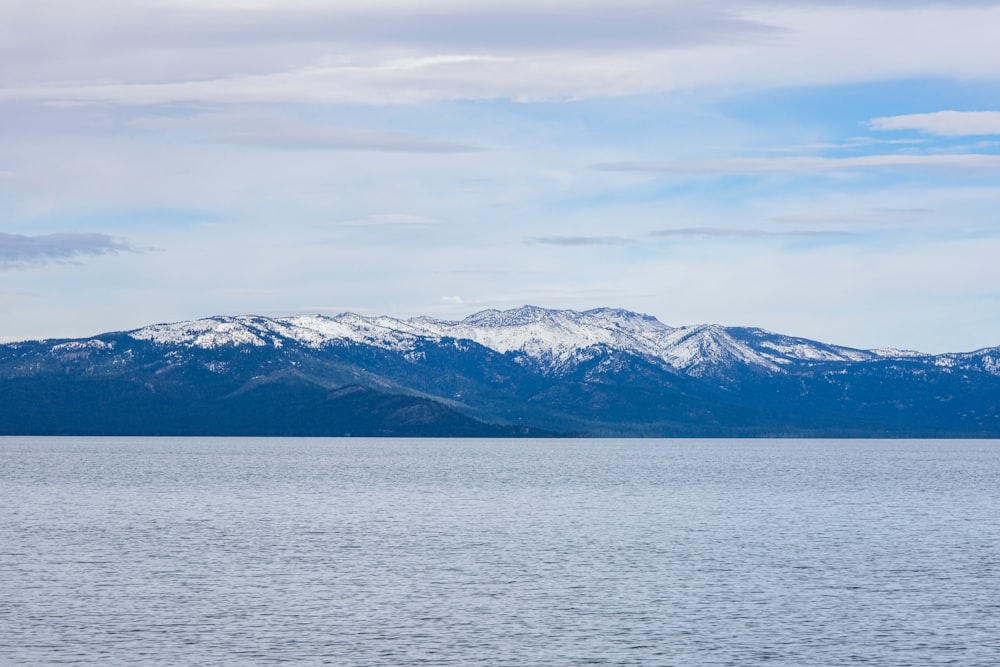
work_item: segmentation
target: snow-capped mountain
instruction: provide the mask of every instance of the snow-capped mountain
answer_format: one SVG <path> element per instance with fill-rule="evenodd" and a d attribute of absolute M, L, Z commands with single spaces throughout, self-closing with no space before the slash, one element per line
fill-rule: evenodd
<path fill-rule="evenodd" d="M 447 338 L 469 340 L 500 353 L 517 353 L 547 373 L 560 374 L 572 369 L 575 362 L 593 357 L 594 347 L 635 354 L 693 376 L 719 374 L 738 366 L 774 373 L 798 364 L 864 361 L 884 357 L 882 353 L 849 348 L 775 334 L 759 329 L 705 325 L 670 327 L 651 316 L 620 309 L 602 308 L 580 312 L 526 306 L 506 311 L 484 310 L 457 322 L 423 317 L 405 320 L 388 317 L 365 317 L 350 313 L 329 317 L 320 315 L 271 318 L 253 316 L 217 317 L 194 321 L 155 325 L 129 332 L 133 338 L 168 345 L 180 345 L 210 349 L 222 346 L 279 346 L 292 342 L 317 349 L 332 344 L 353 343 L 400 351 L 412 351 L 421 339 L 437 341 Z"/>
<path fill-rule="evenodd" d="M 714 325 L 670 326 L 651 316 L 608 307 L 578 312 L 527 306 L 510 310 L 484 310 L 456 322 L 425 317 L 402 319 L 351 314 L 282 317 L 226 316 L 155 325 L 78 340 L 27 341 L 0 345 L 0 434 L 319 435 L 491 435 L 586 434 L 612 436 L 795 436 L 1000 437 L 1000 347 L 938 356 L 894 350 L 859 350 L 751 328 Z"/>

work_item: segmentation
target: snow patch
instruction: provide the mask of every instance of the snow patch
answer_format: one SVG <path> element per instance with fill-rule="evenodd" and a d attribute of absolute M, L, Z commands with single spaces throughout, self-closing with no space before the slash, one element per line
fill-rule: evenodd
<path fill-rule="evenodd" d="M 95 350 L 110 350 L 115 348 L 114 342 L 107 342 L 96 339 L 89 339 L 87 340 L 71 341 L 55 345 L 50 349 L 54 352 L 79 352 Z"/>

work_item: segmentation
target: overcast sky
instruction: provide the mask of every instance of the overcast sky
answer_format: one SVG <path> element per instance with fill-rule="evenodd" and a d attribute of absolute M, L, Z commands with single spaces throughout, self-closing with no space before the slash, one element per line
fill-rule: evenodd
<path fill-rule="evenodd" d="M 845 345 L 959 352 L 1000 343 L 1000 2 L 892 0 L 599 0 L 0 0 L 0 340 L 85 336 L 152 323 L 226 314 L 360 313 L 459 319 L 478 310 L 524 305 L 579 309 L 613 305 L 651 314 L 670 325 L 706 323 L 753 326 Z"/>

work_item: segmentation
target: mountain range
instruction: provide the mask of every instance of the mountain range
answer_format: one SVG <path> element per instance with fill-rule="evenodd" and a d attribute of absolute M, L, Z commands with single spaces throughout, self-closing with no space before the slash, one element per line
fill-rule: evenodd
<path fill-rule="evenodd" d="M 0 434 L 68 435 L 440 436 L 771 437 L 1000 437 L 1000 347 L 937 355 L 891 349 L 863 350 L 782 335 L 756 328 L 709 325 L 670 327 L 651 316 L 613 308 L 573 311 L 526 306 L 506 311 L 484 310 L 457 322 L 423 317 L 406 320 L 350 314 L 283 317 L 225 316 L 151 326 L 82 339 L 26 341 L 0 345 Z"/>

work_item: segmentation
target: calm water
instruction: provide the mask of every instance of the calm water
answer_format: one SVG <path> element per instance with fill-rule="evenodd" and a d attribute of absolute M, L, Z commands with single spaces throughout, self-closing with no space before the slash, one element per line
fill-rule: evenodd
<path fill-rule="evenodd" d="M 1000 655 L 1000 441 L 623 441 L 140 439 L 0 438 L 0 664 L 111 664 L 560 665 L 937 665 L 998 665 Z"/>

